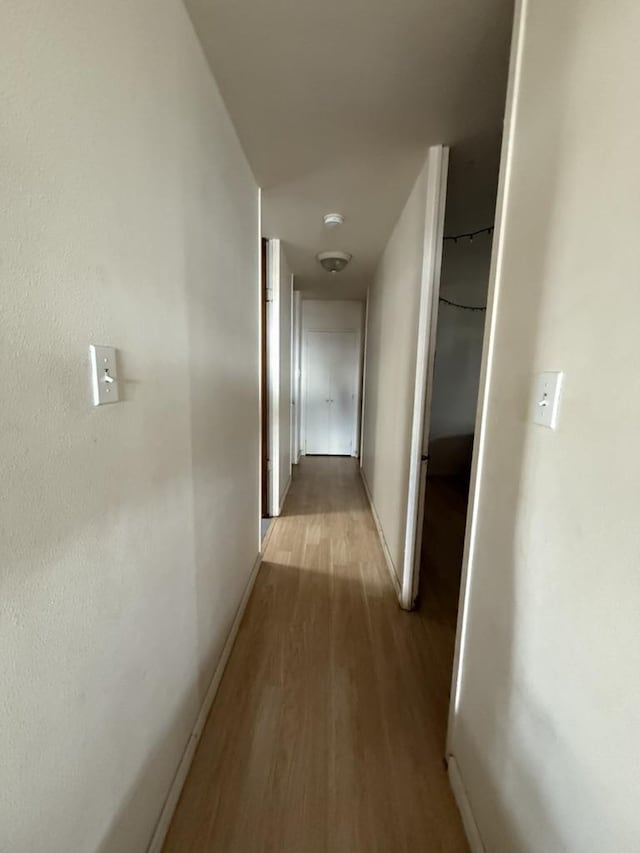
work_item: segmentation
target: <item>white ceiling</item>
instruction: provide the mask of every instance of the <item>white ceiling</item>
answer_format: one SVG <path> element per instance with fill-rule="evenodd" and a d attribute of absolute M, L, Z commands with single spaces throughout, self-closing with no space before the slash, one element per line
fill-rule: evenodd
<path fill-rule="evenodd" d="M 443 143 L 452 146 L 447 217 L 448 230 L 466 230 L 490 224 L 495 194 L 513 0 L 252 0 L 185 0 L 257 181 L 263 188 L 263 229 L 265 236 L 281 237 L 299 289 L 327 298 L 360 298 L 364 293 L 380 254 L 407 197 L 429 145 Z M 323 271 L 314 258 L 318 251 L 334 248 L 345 249 L 355 256 L 347 269 L 335 277 Z M 345 225 L 331 232 L 324 227 L 321 216 L 334 210 L 345 215 Z"/>

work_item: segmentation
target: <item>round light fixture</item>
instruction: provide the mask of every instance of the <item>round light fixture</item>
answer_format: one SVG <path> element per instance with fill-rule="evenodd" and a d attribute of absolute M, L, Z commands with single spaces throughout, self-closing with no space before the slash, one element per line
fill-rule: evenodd
<path fill-rule="evenodd" d="M 330 228 L 334 228 L 342 225 L 344 221 L 344 217 L 339 213 L 329 213 L 324 215 L 324 223 L 326 227 Z"/>
<path fill-rule="evenodd" d="M 316 257 L 319 262 L 325 270 L 334 274 L 342 271 L 348 264 L 352 257 L 349 253 L 336 250 L 320 252 Z"/>

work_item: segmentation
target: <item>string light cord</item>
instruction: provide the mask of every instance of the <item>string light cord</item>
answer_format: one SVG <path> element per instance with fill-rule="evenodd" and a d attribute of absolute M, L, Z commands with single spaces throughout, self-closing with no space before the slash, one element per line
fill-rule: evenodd
<path fill-rule="evenodd" d="M 482 312 L 486 311 L 486 306 L 471 306 L 458 303 L 454 302 L 443 297 L 439 297 L 439 301 L 447 305 L 452 307 L 475 312 Z"/>
<path fill-rule="evenodd" d="M 494 230 L 494 226 L 491 226 L 483 228 L 470 232 L 462 233 L 454 235 L 445 236 L 443 241 L 451 241 L 455 243 L 459 240 L 467 239 L 471 242 L 473 242 L 474 237 L 484 234 L 492 235 Z"/>
<path fill-rule="evenodd" d="M 444 241 L 450 241 L 456 243 L 460 240 L 468 239 L 471 243 L 475 237 L 483 234 L 492 235 L 494 230 L 494 226 L 490 226 L 470 232 L 467 232 L 454 235 L 449 235 L 444 237 Z M 474 312 L 482 312 L 486 311 L 486 306 L 474 306 L 466 305 L 454 302 L 443 297 L 439 297 L 439 301 L 451 307 Z"/>

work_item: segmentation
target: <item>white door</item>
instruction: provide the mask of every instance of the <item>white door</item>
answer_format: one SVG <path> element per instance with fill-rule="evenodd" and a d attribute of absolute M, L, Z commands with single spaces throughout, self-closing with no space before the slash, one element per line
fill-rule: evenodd
<path fill-rule="evenodd" d="M 329 453 L 336 455 L 350 455 L 353 450 L 353 441 L 356 424 L 356 408 L 357 344 L 356 335 L 352 332 L 337 332 L 330 335 L 333 341 L 329 344 L 330 354 L 330 400 Z"/>
<path fill-rule="evenodd" d="M 306 383 L 305 406 L 305 453 L 325 454 L 329 452 L 330 408 L 331 383 L 327 339 L 329 333 L 319 332 L 307 332 L 305 336 L 305 350 Z"/>
<path fill-rule="evenodd" d="M 418 330 L 410 463 L 401 604 L 404 609 L 412 609 L 418 593 L 428 455 L 428 445 L 438 303 L 439 296 L 449 148 L 434 145 L 429 151 L 428 177 Z"/>
<path fill-rule="evenodd" d="M 358 357 L 356 332 L 334 332 L 308 331 L 305 336 L 306 393 L 305 398 L 305 450 L 306 454 L 351 455 L 356 427 Z"/>

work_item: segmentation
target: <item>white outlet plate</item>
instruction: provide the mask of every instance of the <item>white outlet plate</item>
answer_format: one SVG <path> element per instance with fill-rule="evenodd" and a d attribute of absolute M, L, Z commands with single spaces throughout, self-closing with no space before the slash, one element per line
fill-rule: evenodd
<path fill-rule="evenodd" d="M 116 359 L 116 350 L 111 347 L 90 345 L 92 395 L 94 407 L 117 402 L 120 400 Z"/>
<path fill-rule="evenodd" d="M 558 424 L 558 413 L 563 376 L 562 372 L 547 372 L 537 375 L 531 403 L 531 414 L 533 422 L 542 426 L 552 429 L 556 429 Z"/>

